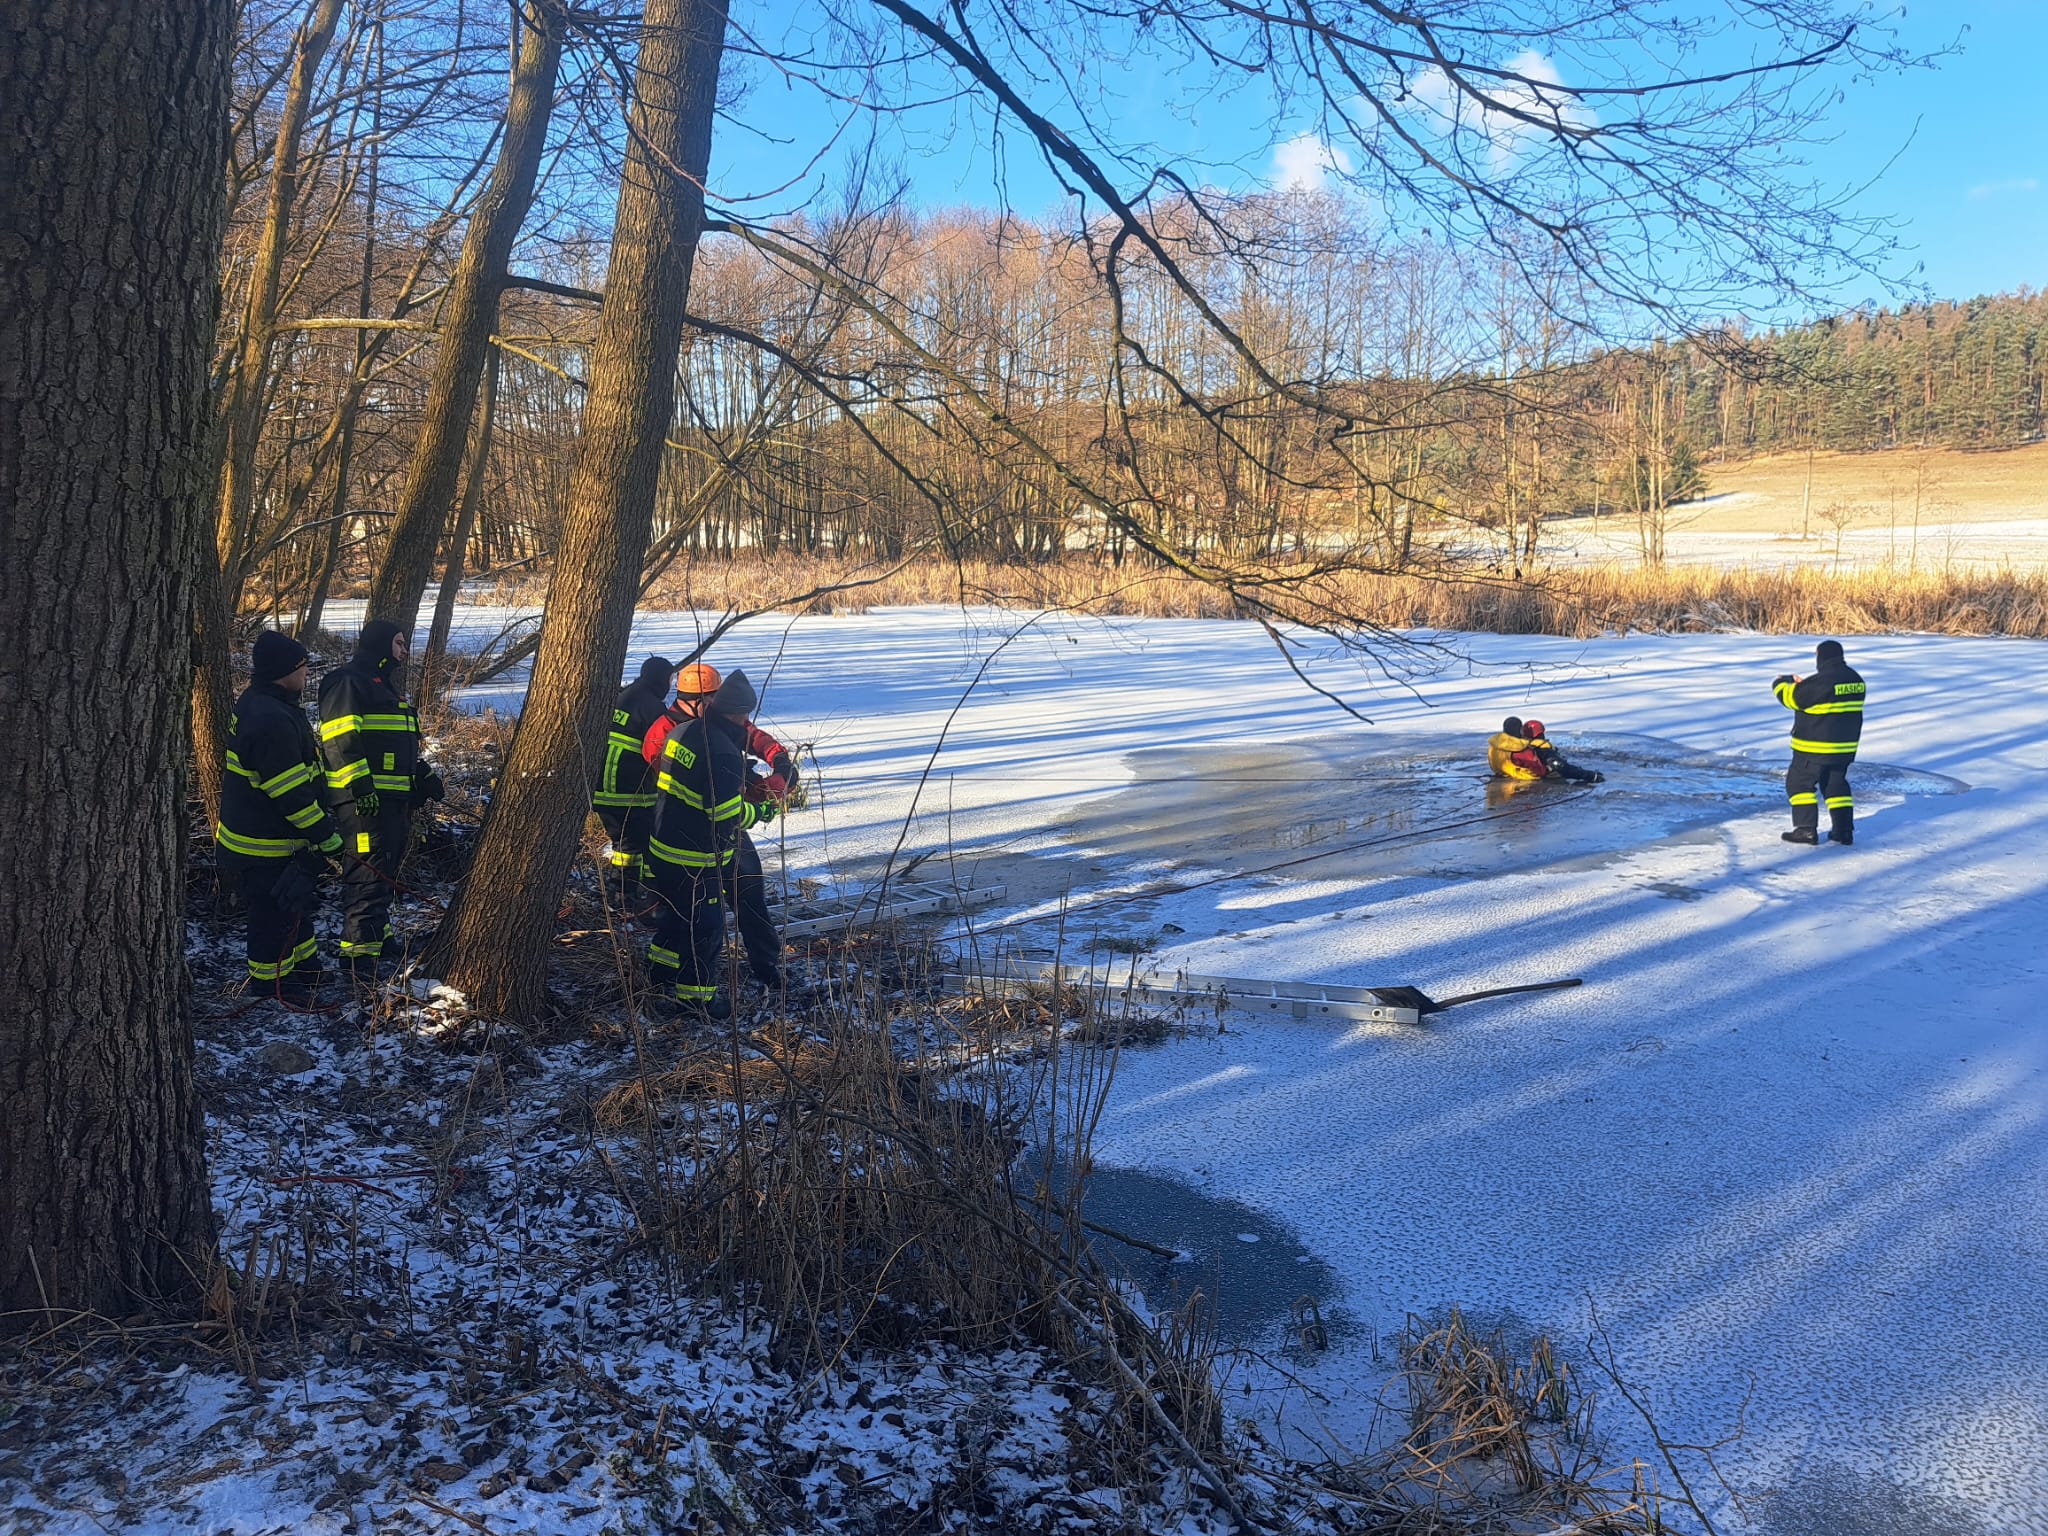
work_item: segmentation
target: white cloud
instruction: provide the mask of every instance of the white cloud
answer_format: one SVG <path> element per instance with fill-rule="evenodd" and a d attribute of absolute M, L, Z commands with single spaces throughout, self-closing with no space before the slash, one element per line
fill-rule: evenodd
<path fill-rule="evenodd" d="M 1469 72 L 1464 78 L 1467 87 L 1481 92 L 1499 106 L 1480 105 L 1467 91 L 1455 90 L 1449 78 L 1438 68 L 1426 69 L 1409 84 L 1407 94 L 1447 133 L 1474 133 L 1487 147 L 1494 171 L 1507 171 L 1528 140 L 1545 136 L 1548 131 L 1542 124 L 1549 123 L 1562 130 L 1592 127 L 1598 118 L 1583 101 L 1562 88 L 1562 76 L 1548 57 L 1530 48 L 1509 59 L 1502 68 L 1518 78 L 1504 80 Z"/>
<path fill-rule="evenodd" d="M 1353 167 L 1350 157 L 1339 147 L 1328 144 L 1311 132 L 1304 132 L 1277 145 L 1274 150 L 1269 182 L 1276 191 L 1320 191 L 1326 186 L 1330 172 L 1349 173 Z"/>
<path fill-rule="evenodd" d="M 1980 201 L 2004 195 L 2033 193 L 2041 190 L 2042 182 L 2036 177 L 2020 177 L 1979 184 L 1970 188 L 1967 193 L 1968 199 Z"/>

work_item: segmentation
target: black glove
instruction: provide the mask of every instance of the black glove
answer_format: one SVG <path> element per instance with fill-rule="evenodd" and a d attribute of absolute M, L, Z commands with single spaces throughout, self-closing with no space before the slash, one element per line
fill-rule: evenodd
<path fill-rule="evenodd" d="M 377 816 L 381 806 L 380 794 L 374 788 L 356 795 L 354 802 L 355 812 L 360 817 L 368 818 Z"/>
<path fill-rule="evenodd" d="M 415 773 L 413 782 L 415 795 L 429 801 L 439 802 L 445 800 L 445 788 L 441 777 L 433 769 L 426 769 Z"/>
<path fill-rule="evenodd" d="M 1774 679 L 1773 687 L 1776 687 L 1797 682 L 1796 676 L 1792 674 L 1783 674 Z"/>
<path fill-rule="evenodd" d="M 287 912 L 302 913 L 312 910 L 318 903 L 318 880 L 322 862 L 317 856 L 303 850 L 291 858 L 272 885 L 271 900 L 279 908 Z"/>

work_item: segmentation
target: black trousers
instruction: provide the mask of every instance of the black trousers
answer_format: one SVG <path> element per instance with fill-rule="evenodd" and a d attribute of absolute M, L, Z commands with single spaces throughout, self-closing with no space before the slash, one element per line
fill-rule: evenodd
<path fill-rule="evenodd" d="M 654 818 L 654 806 L 624 807 L 603 806 L 595 808 L 610 840 L 612 849 L 607 868 L 609 897 L 629 911 L 638 907 L 643 899 L 642 884 L 652 878 L 652 870 L 646 855 Z"/>
<path fill-rule="evenodd" d="M 245 940 L 251 990 L 260 993 L 276 992 L 287 982 L 300 987 L 320 972 L 311 911 L 295 912 L 279 906 L 272 895 L 278 880 L 290 865 L 291 858 L 257 858 L 222 850 L 219 856 L 222 873 L 235 879 L 245 908 Z"/>
<path fill-rule="evenodd" d="M 779 987 L 782 974 L 783 940 L 767 901 L 767 887 L 762 860 L 750 837 L 742 831 L 731 873 L 731 900 L 740 937 L 754 978 L 767 988 Z"/>
<path fill-rule="evenodd" d="M 1820 807 L 1824 804 L 1829 809 L 1832 835 L 1838 838 L 1853 832 L 1854 804 L 1847 772 L 1855 754 L 1813 754 L 1795 750 L 1785 779 L 1795 829 L 1817 832 Z"/>
<path fill-rule="evenodd" d="M 344 959 L 373 959 L 383 954 L 393 934 L 390 917 L 398 876 L 410 835 L 410 796 L 383 790 L 377 812 L 368 818 L 358 815 L 351 804 L 337 808 L 336 819 L 344 843 L 342 888 L 344 908 L 340 953 Z"/>
<path fill-rule="evenodd" d="M 659 900 L 649 956 L 649 975 L 658 994 L 688 1003 L 708 1002 L 716 993 L 726 930 L 723 894 L 727 882 L 720 870 L 689 870 L 653 859 L 653 884 Z"/>

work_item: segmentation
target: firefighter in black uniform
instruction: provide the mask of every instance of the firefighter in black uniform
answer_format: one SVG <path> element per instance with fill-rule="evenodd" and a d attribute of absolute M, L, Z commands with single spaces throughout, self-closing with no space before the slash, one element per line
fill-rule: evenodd
<path fill-rule="evenodd" d="M 258 636 L 252 652 L 252 682 L 237 701 L 231 721 L 216 839 L 221 872 L 236 879 L 246 908 L 247 962 L 252 990 L 297 1002 L 310 1000 L 322 974 L 311 920 L 317 900 L 316 880 L 342 848 L 342 840 L 322 804 L 322 759 L 315 734 L 299 700 L 306 680 L 307 648 L 287 635 L 266 631 Z"/>
<path fill-rule="evenodd" d="M 665 741 L 657 778 L 657 807 L 648 853 L 660 902 L 648 963 L 658 996 L 679 1003 L 686 1015 L 723 1020 L 731 1015 L 731 1001 L 718 995 L 718 972 L 725 939 L 724 894 L 736 859 L 740 834 L 772 820 L 778 809 L 774 801 L 750 802 L 746 797 L 747 766 L 743 749 L 747 717 L 759 700 L 742 672 L 728 675 L 704 709 L 678 724 Z"/>
<path fill-rule="evenodd" d="M 1830 842 L 1842 845 L 1853 844 L 1853 800 L 1847 772 L 1857 753 L 1866 700 L 1866 684 L 1859 674 L 1847 666 L 1839 641 L 1821 641 L 1816 650 L 1816 672 L 1804 678 L 1786 674 L 1774 680 L 1774 693 L 1781 704 L 1795 712 L 1791 728 L 1792 757 L 1786 780 L 1794 829 L 1781 835 L 1786 842 L 1817 845 L 1819 809 L 1824 802 L 1830 814 Z"/>
<path fill-rule="evenodd" d="M 418 715 L 402 693 L 403 663 L 408 653 L 407 635 L 392 621 L 374 620 L 364 626 L 353 658 L 324 677 L 319 692 L 320 739 L 326 765 L 327 796 L 343 835 L 345 909 L 340 954 L 358 976 L 375 975 L 393 938 L 389 912 L 410 833 L 410 813 L 416 802 L 443 798 L 442 780 L 421 758 Z"/>
<path fill-rule="evenodd" d="M 612 712 L 593 805 L 610 838 L 609 866 L 613 873 L 608 895 L 623 913 L 634 916 L 642 908 L 642 880 L 651 876 L 644 857 L 656 802 L 655 773 L 642 754 L 643 740 L 651 726 L 665 712 L 676 665 L 663 656 L 651 656 L 644 662 L 635 681 L 620 692 Z"/>

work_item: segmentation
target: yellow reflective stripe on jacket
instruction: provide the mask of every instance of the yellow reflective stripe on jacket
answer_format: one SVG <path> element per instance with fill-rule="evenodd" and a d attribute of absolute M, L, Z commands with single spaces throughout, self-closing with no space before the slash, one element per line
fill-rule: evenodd
<path fill-rule="evenodd" d="M 641 749 L 642 743 L 629 735 L 616 731 L 608 732 L 608 742 L 612 745 L 616 746 L 623 752 L 630 752 L 638 755 Z"/>
<path fill-rule="evenodd" d="M 409 793 L 414 785 L 408 776 L 372 773 L 373 786 L 377 789 L 403 793 Z"/>
<path fill-rule="evenodd" d="M 679 867 L 698 869 L 715 868 L 731 861 L 736 849 L 730 849 L 715 853 L 674 847 L 657 840 L 649 840 L 648 855 Z"/>
<path fill-rule="evenodd" d="M 1807 706 L 1799 710 L 1800 714 L 1817 715 L 1825 715 L 1855 713 L 1861 714 L 1865 708 L 1865 701 L 1859 700 L 1840 700 Z"/>
<path fill-rule="evenodd" d="M 747 808 L 743 793 L 735 795 L 712 810 L 711 815 L 714 821 L 721 821 L 743 816 Z"/>
<path fill-rule="evenodd" d="M 364 717 L 359 715 L 348 715 L 321 722 L 320 734 L 322 741 L 328 741 L 352 731 L 364 729 Z"/>
<path fill-rule="evenodd" d="M 226 756 L 226 770 L 244 779 L 253 784 L 257 782 L 254 773 L 242 764 L 236 751 L 230 748 Z"/>
<path fill-rule="evenodd" d="M 417 732 L 414 717 L 409 714 L 355 714 L 340 716 L 321 722 L 320 733 L 322 741 L 330 741 L 351 731 L 401 731 L 409 734 Z"/>
<path fill-rule="evenodd" d="M 305 829 L 310 829 L 320 821 L 324 814 L 323 809 L 316 801 L 287 814 L 287 819 L 292 825 Z"/>
<path fill-rule="evenodd" d="M 370 772 L 367 761 L 360 759 L 339 769 L 330 769 L 325 772 L 326 785 L 332 789 L 344 789 L 357 780 L 369 776 Z"/>
<path fill-rule="evenodd" d="M 630 793 L 600 790 L 594 793 L 593 802 L 596 806 L 610 808 L 653 807 L 658 797 L 652 792 L 638 792 Z"/>
<path fill-rule="evenodd" d="M 219 845 L 239 854 L 261 858 L 279 858 L 288 857 L 307 845 L 303 839 L 275 839 L 248 837 L 230 830 L 223 824 L 216 824 L 216 840 Z"/>
<path fill-rule="evenodd" d="M 279 798 L 297 788 L 312 781 L 316 771 L 312 764 L 297 763 L 268 780 L 256 782 L 256 787 L 272 798 Z"/>
<path fill-rule="evenodd" d="M 657 785 L 660 792 L 670 794 L 681 800 L 692 808 L 701 811 L 706 809 L 703 798 L 683 781 L 664 771 L 658 776 Z"/>
<path fill-rule="evenodd" d="M 1795 736 L 1790 739 L 1790 745 L 1793 750 L 1814 755 L 1852 755 L 1858 751 L 1859 742 L 1819 742 L 1807 740 Z"/>

